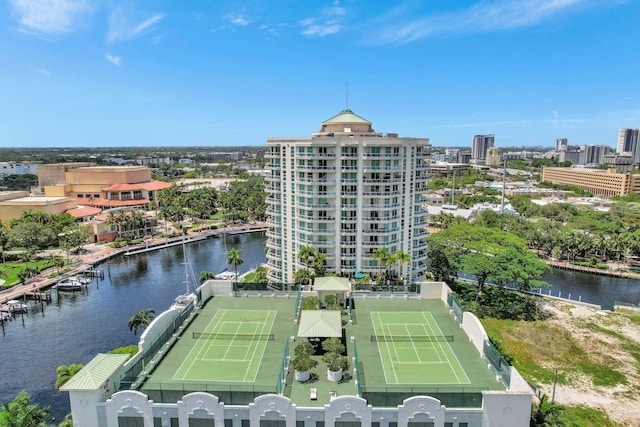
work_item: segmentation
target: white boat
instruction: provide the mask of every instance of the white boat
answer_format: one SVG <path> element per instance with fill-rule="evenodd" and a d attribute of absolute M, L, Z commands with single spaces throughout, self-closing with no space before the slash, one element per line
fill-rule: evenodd
<path fill-rule="evenodd" d="M 28 312 L 28 305 L 17 300 L 10 300 L 5 303 L 5 305 L 9 310 L 12 313 L 24 313 Z"/>
<path fill-rule="evenodd" d="M 80 291 L 84 285 L 84 284 L 76 280 L 71 277 L 65 279 L 52 287 L 59 291 L 65 292 Z"/>
<path fill-rule="evenodd" d="M 235 273 L 228 270 L 225 270 L 215 275 L 214 278 L 217 280 L 233 280 L 237 277 Z"/>
<path fill-rule="evenodd" d="M 76 275 L 74 276 L 70 276 L 69 278 L 70 280 L 74 280 L 79 282 L 82 284 L 87 285 L 91 284 L 91 279 L 86 277 Z"/>
<path fill-rule="evenodd" d="M 8 321 L 12 319 L 12 317 L 11 313 L 3 311 L 0 311 L 0 321 Z"/>

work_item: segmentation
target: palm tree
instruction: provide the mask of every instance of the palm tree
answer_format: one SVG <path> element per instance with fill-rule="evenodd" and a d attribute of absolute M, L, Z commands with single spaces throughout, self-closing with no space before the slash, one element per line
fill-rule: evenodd
<path fill-rule="evenodd" d="M 207 281 L 207 280 L 214 279 L 215 277 L 215 273 L 208 271 L 204 270 L 200 272 L 199 280 L 201 284 Z"/>
<path fill-rule="evenodd" d="M 57 374 L 57 378 L 55 384 L 56 390 L 58 390 L 83 368 L 83 365 L 79 364 L 73 364 L 69 365 L 62 365 L 58 366 L 56 370 Z"/>
<path fill-rule="evenodd" d="M 301 260 L 308 270 L 310 271 L 311 265 L 316 257 L 317 252 L 316 249 L 308 245 L 301 248 L 298 252 L 298 258 Z"/>
<path fill-rule="evenodd" d="M 390 257 L 390 254 L 385 245 L 381 247 L 373 250 L 373 259 L 378 260 L 379 270 L 379 277 L 383 276 L 382 275 L 382 269 L 383 265 L 387 263 L 387 261 Z"/>
<path fill-rule="evenodd" d="M 151 315 L 155 313 L 154 309 L 149 308 L 145 310 L 141 310 L 136 314 L 129 319 L 128 324 L 129 329 L 136 335 L 138 328 L 146 329 L 155 317 Z"/>
<path fill-rule="evenodd" d="M 538 405 L 534 405 L 532 409 L 530 421 L 530 427 L 558 426 L 558 427 L 567 425 L 558 418 L 564 413 L 561 407 L 552 402 L 548 402 L 548 395 L 543 394 Z"/>
<path fill-rule="evenodd" d="M 233 265 L 235 270 L 235 277 L 236 283 L 237 285 L 238 278 L 237 269 L 239 265 L 243 264 L 244 261 L 241 256 L 242 250 L 242 249 L 233 248 L 228 251 L 227 258 L 227 264 Z"/>
<path fill-rule="evenodd" d="M 411 264 L 412 257 L 409 253 L 401 251 L 397 251 L 393 256 L 394 262 L 398 262 L 400 266 L 400 276 L 402 276 L 402 271 L 405 264 Z"/>
<path fill-rule="evenodd" d="M 254 280 L 257 283 L 267 283 L 268 281 L 268 269 L 265 265 L 260 265 L 255 269 L 255 273 Z"/>

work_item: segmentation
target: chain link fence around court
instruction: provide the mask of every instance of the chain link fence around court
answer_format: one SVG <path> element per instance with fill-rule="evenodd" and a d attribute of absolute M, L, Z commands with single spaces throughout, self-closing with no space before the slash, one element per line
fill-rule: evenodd
<path fill-rule="evenodd" d="M 157 364 L 156 356 L 161 349 L 174 338 L 174 335 L 184 323 L 186 319 L 190 319 L 188 323 L 195 317 L 196 313 L 194 313 L 195 306 L 192 305 L 183 311 L 161 331 L 151 343 L 145 345 L 143 350 L 142 357 L 126 369 L 120 377 L 116 381 L 116 390 L 125 390 L 130 388 L 134 384 L 141 373 L 153 367 Z M 164 355 L 169 350 L 165 347 Z"/>

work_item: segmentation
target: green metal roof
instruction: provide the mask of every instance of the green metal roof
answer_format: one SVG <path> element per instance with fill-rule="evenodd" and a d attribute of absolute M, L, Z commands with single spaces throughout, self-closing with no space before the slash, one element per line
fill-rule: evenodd
<path fill-rule="evenodd" d="M 59 390 L 64 391 L 95 390 L 103 386 L 110 376 L 128 360 L 129 355 L 125 354 L 98 354 L 63 386 Z"/>
<path fill-rule="evenodd" d="M 301 310 L 298 332 L 298 337 L 341 337 L 342 333 L 341 314 L 340 310 Z"/>
<path fill-rule="evenodd" d="M 345 292 L 350 291 L 351 287 L 350 284 L 349 279 L 344 277 L 330 276 L 324 277 L 318 277 L 314 279 L 313 289 L 316 291 L 340 291 Z"/>
<path fill-rule="evenodd" d="M 322 123 L 322 125 L 337 124 L 355 124 L 357 123 L 371 125 L 372 123 L 352 112 L 350 109 L 346 108 L 336 115 Z"/>

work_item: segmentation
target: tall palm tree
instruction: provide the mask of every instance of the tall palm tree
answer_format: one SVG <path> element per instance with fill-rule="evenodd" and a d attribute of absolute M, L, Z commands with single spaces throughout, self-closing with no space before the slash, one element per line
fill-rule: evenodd
<path fill-rule="evenodd" d="M 237 269 L 239 265 L 243 264 L 244 261 L 241 256 L 242 250 L 243 249 L 233 248 L 228 251 L 227 256 L 227 264 L 234 265 L 236 285 L 238 281 Z"/>
<path fill-rule="evenodd" d="M 151 315 L 155 313 L 154 309 L 149 308 L 145 310 L 141 310 L 136 314 L 129 319 L 128 324 L 129 329 L 136 335 L 138 328 L 146 329 L 155 317 Z"/>
<path fill-rule="evenodd" d="M 393 254 L 393 257 L 394 263 L 399 263 L 400 268 L 400 272 L 399 276 L 402 276 L 402 271 L 405 264 L 410 264 L 412 258 L 410 254 L 406 252 L 401 251 L 397 251 L 397 252 Z"/>
<path fill-rule="evenodd" d="M 70 365 L 62 365 L 58 366 L 56 370 L 57 374 L 57 378 L 55 384 L 55 389 L 58 390 L 83 368 L 83 364 L 72 364 Z"/>
<path fill-rule="evenodd" d="M 386 246 L 382 246 L 382 247 L 374 249 L 373 254 L 373 258 L 378 261 L 379 269 L 379 277 L 383 276 L 382 275 L 382 269 L 383 265 L 385 265 L 390 256 L 390 254 Z"/>
<path fill-rule="evenodd" d="M 317 253 L 316 249 L 308 245 L 302 247 L 298 252 L 298 257 L 303 263 L 306 267 L 309 271 L 315 258 Z"/>

